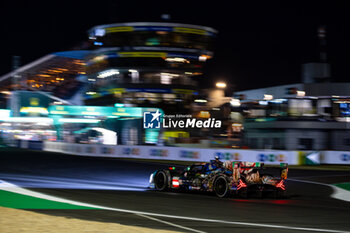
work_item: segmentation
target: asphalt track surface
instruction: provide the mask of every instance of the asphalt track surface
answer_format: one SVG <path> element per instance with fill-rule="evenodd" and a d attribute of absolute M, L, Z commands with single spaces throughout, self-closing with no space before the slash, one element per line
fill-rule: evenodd
<path fill-rule="evenodd" d="M 350 181 L 350 171 L 329 171 L 290 169 L 289 178 L 294 179 L 286 181 L 289 197 L 284 199 L 258 198 L 241 199 L 237 198 L 219 198 L 209 193 L 186 193 L 158 192 L 147 189 L 149 175 L 156 169 L 169 166 L 152 162 L 141 162 L 107 158 L 97 158 L 65 155 L 56 153 L 0 149 L 0 179 L 31 190 L 71 200 L 113 208 L 144 212 L 144 214 L 127 213 L 113 210 L 31 210 L 37 212 L 57 216 L 65 216 L 94 221 L 118 223 L 128 225 L 186 232 L 308 232 L 322 232 L 322 230 L 350 231 L 350 202 L 341 201 L 330 197 L 333 191 L 329 186 L 313 183 L 304 183 L 299 180 L 307 180 L 332 183 Z M 157 215 L 147 215 L 152 213 Z"/>

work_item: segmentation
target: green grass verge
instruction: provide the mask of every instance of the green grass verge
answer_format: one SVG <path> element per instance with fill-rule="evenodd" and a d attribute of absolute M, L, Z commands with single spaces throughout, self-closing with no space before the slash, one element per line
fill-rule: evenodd
<path fill-rule="evenodd" d="M 350 182 L 346 182 L 348 183 L 343 183 L 333 184 L 336 186 L 343 189 L 350 191 Z"/>
<path fill-rule="evenodd" d="M 1 190 L 0 191 L 0 206 L 5 207 L 21 209 L 96 209 L 94 208 L 81 206 L 65 203 L 58 202 L 34 197 L 20 194 L 12 192 Z"/>

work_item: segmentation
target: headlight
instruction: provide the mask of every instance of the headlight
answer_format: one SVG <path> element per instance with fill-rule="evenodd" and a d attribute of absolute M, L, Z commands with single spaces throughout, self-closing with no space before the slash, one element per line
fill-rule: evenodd
<path fill-rule="evenodd" d="M 153 182 L 153 178 L 154 174 L 153 173 L 150 175 L 149 182 L 150 183 L 152 183 Z"/>

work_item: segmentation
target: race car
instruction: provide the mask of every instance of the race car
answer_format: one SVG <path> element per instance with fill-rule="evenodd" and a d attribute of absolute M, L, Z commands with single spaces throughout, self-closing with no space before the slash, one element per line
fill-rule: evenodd
<path fill-rule="evenodd" d="M 285 163 L 281 163 L 279 167 L 265 167 L 263 163 L 255 162 L 246 162 L 226 161 L 222 164 L 218 164 L 217 160 L 213 160 L 208 163 L 196 163 L 185 168 L 170 167 L 166 169 L 157 170 L 150 175 L 149 188 L 160 191 L 171 190 L 196 190 L 200 191 L 213 192 L 219 197 L 225 197 L 231 195 L 241 196 L 242 197 L 247 198 L 249 194 L 253 192 L 257 194 L 258 197 L 262 197 L 266 193 L 272 193 L 274 197 L 284 197 L 286 194 L 286 188 L 284 183 L 287 178 L 288 170 L 288 165 Z M 276 173 L 276 169 L 278 171 L 277 175 L 272 173 Z"/>
<path fill-rule="evenodd" d="M 288 171 L 288 163 L 280 163 L 280 166 L 276 167 L 276 166 L 265 167 L 264 163 L 256 162 L 232 162 L 232 169 L 233 173 L 232 182 L 233 188 L 237 194 L 243 197 L 248 197 L 248 194 L 253 193 L 257 194 L 258 197 L 263 197 L 264 193 L 269 193 L 273 195 L 273 197 L 286 197 L 286 193 L 285 180 L 287 179 Z"/>

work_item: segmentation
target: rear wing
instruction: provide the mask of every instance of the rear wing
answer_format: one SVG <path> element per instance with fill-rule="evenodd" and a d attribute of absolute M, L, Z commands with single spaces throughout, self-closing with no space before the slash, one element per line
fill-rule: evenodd
<path fill-rule="evenodd" d="M 232 162 L 233 181 L 237 183 L 241 176 L 241 174 L 248 174 L 253 172 L 257 170 L 261 172 L 264 168 L 265 170 L 264 163 L 258 162 Z M 277 166 L 266 167 L 266 169 L 280 169 L 280 170 L 279 174 L 281 179 L 283 180 L 287 179 L 288 173 L 288 164 L 286 163 L 281 163 L 279 164 L 281 165 Z"/>

